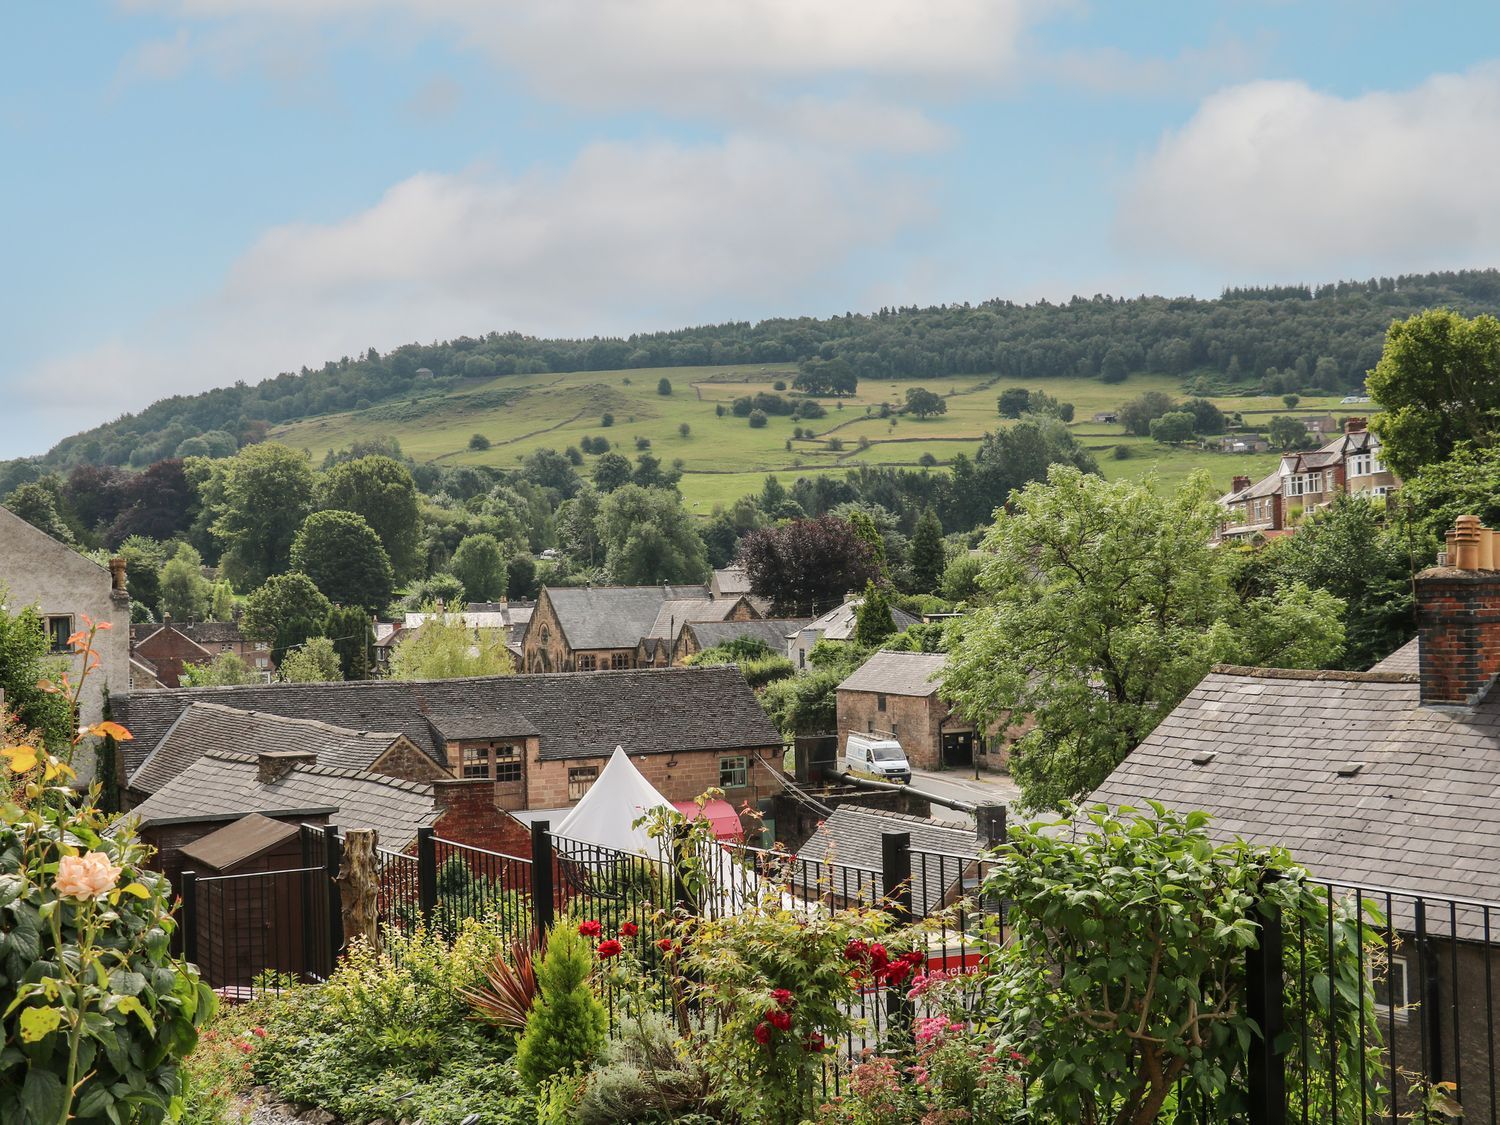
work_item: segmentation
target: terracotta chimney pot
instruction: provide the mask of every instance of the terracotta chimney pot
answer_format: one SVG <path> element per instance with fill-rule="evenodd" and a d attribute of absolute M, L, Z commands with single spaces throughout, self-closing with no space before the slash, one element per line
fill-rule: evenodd
<path fill-rule="evenodd" d="M 1454 557 L 1450 558 L 1450 565 L 1462 570 L 1473 571 L 1480 569 L 1480 542 L 1483 530 L 1479 518 L 1473 515 L 1463 515 L 1456 518 L 1454 530 Z"/>

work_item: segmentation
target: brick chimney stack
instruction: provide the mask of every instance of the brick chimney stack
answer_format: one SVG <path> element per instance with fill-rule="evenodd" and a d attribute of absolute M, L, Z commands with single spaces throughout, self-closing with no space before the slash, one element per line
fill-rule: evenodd
<path fill-rule="evenodd" d="M 297 766 L 310 766 L 316 763 L 316 756 L 313 752 L 297 751 L 263 751 L 257 754 L 257 778 L 260 784 L 270 784 L 280 780 L 292 772 Z"/>
<path fill-rule="evenodd" d="M 1344 434 L 1350 434 L 1364 432 L 1367 428 L 1367 417 L 1350 417 L 1345 419 L 1344 424 Z"/>
<path fill-rule="evenodd" d="M 1420 700 L 1428 706 L 1473 706 L 1485 696 L 1500 673 L 1500 572 L 1496 572 L 1500 534 L 1483 526 L 1475 515 L 1459 516 L 1447 537 L 1446 564 L 1423 571 L 1416 579 L 1420 644 Z"/>
<path fill-rule="evenodd" d="M 1241 492 L 1250 487 L 1251 483 L 1251 477 L 1244 475 L 1237 475 L 1233 477 L 1230 491 L 1233 495 Z"/>

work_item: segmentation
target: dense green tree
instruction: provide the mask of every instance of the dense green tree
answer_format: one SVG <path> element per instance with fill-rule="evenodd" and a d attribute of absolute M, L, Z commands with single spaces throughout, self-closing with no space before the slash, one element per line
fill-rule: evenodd
<path fill-rule="evenodd" d="M 873 548 L 849 521 L 828 514 L 816 519 L 797 519 L 780 526 L 764 528 L 747 534 L 741 542 L 740 561 L 745 566 L 754 592 L 771 600 L 774 613 L 781 616 L 815 616 L 841 603 L 845 594 L 881 577 L 881 566 Z"/>
<path fill-rule="evenodd" d="M 592 477 L 594 487 L 600 492 L 608 494 L 631 480 L 631 464 L 625 456 L 611 451 L 600 456 L 594 466 Z"/>
<path fill-rule="evenodd" d="M 305 454 L 280 444 L 267 442 L 246 447 L 232 459 L 211 463 L 225 466 L 221 498 L 212 523 L 212 532 L 224 545 L 222 560 L 227 577 L 241 590 L 248 590 L 285 571 L 290 564 L 292 542 L 313 507 L 314 474 Z"/>
<path fill-rule="evenodd" d="M 555 1075 L 585 1070 L 606 1046 L 609 1024 L 606 1010 L 594 994 L 590 982 L 594 972 L 594 955 L 572 922 L 563 920 L 551 930 L 537 969 L 538 996 L 528 1012 L 525 1028 L 516 1045 L 516 1067 L 523 1081 L 533 1090 Z"/>
<path fill-rule="evenodd" d="M 22 727 L 42 733 L 49 751 L 58 756 L 68 757 L 73 730 L 71 709 L 64 694 L 43 691 L 38 685 L 45 681 L 58 682 L 66 667 L 66 663 L 51 652 L 51 642 L 44 620 L 36 606 L 7 607 L 4 583 L 0 581 L 0 697 L 0 718 L 5 711 L 16 716 Z"/>
<path fill-rule="evenodd" d="M 1268 426 L 1268 439 L 1273 449 L 1286 450 L 1295 450 L 1309 447 L 1315 439 L 1311 438 L 1305 424 L 1295 416 L 1274 416 Z"/>
<path fill-rule="evenodd" d="M 1193 437 L 1194 413 L 1185 411 L 1171 411 L 1151 421 L 1150 426 L 1150 435 L 1154 440 L 1164 443 L 1175 443 L 1188 441 Z"/>
<path fill-rule="evenodd" d="M 872 514 L 862 507 L 851 505 L 839 508 L 834 514 L 847 520 L 856 535 L 869 546 L 872 557 L 878 565 L 880 578 L 888 577 L 890 563 L 887 552 L 885 539 Z"/>
<path fill-rule="evenodd" d="M 388 676 L 398 680 L 427 680 L 504 675 L 514 672 L 514 662 L 507 648 L 503 630 L 472 631 L 466 627 L 460 613 L 431 616 L 415 634 L 400 641 L 390 659 Z"/>
<path fill-rule="evenodd" d="M 1098 472 L 1097 465 L 1090 453 L 1079 445 L 1066 425 L 1056 418 L 1030 415 L 1016 424 L 986 435 L 973 463 L 954 458 L 946 522 L 948 526 L 968 529 L 987 523 L 996 508 L 1006 504 L 1012 492 L 1033 481 L 1045 479 L 1051 464 L 1064 464 L 1086 472 Z"/>
<path fill-rule="evenodd" d="M 1466 514 L 1478 515 L 1486 527 L 1500 527 L 1500 446 L 1481 447 L 1465 442 L 1458 445 L 1447 459 L 1424 466 L 1413 476 L 1404 481 L 1400 494 L 1400 510 L 1407 529 L 1407 536 L 1414 567 L 1429 561 L 1458 516 Z"/>
<path fill-rule="evenodd" d="M 946 560 L 941 524 L 932 508 L 928 507 L 923 510 L 912 537 L 908 559 L 913 588 L 920 593 L 933 593 L 943 578 Z"/>
<path fill-rule="evenodd" d="M 765 411 L 758 409 L 752 409 L 748 416 L 748 425 L 752 428 L 764 428 L 768 423 L 768 417 Z"/>
<path fill-rule="evenodd" d="M 21 484 L 4 498 L 4 506 L 12 513 L 51 537 L 69 545 L 75 544 L 75 536 L 59 512 L 57 493 L 41 482 Z"/>
<path fill-rule="evenodd" d="M 378 537 L 389 559 L 395 582 L 409 581 L 418 574 L 421 564 L 420 540 L 421 530 L 417 487 L 411 473 L 404 464 L 389 455 L 366 455 L 338 465 L 328 473 L 321 491 L 322 507 L 354 513 L 362 517 Z"/>
<path fill-rule="evenodd" d="M 604 564 L 604 546 L 599 534 L 598 520 L 602 499 L 600 493 L 592 487 L 585 487 L 571 500 L 564 503 L 559 509 L 557 519 L 558 532 L 562 550 L 577 567 L 591 570 Z"/>
<path fill-rule="evenodd" d="M 1161 391 L 1147 391 L 1138 397 L 1123 404 L 1118 411 L 1120 421 L 1128 433 L 1138 436 L 1150 436 L 1150 425 L 1152 421 L 1174 409 L 1173 399 Z"/>
<path fill-rule="evenodd" d="M 1014 514 L 1001 514 L 985 540 L 986 564 L 981 581 L 989 600 L 966 618 L 949 658 L 943 689 L 961 713 L 985 730 L 1013 715 L 1030 715 L 1037 725 L 1014 746 L 1010 764 L 1027 806 L 1047 808 L 1089 792 L 1172 710 L 1215 661 L 1316 668 L 1338 658 L 1343 647 L 1342 601 L 1297 583 L 1246 601 L 1232 586 L 1227 558 L 1208 543 L 1222 517 L 1205 474 L 1198 474 L 1172 496 L 1159 495 L 1152 482 L 1111 481 L 1054 466 L 1045 483 L 1032 483 L 1014 497 Z"/>
<path fill-rule="evenodd" d="M 242 658 L 234 652 L 220 652 L 208 663 L 201 664 L 185 663 L 179 680 L 183 687 L 204 687 L 248 685 L 260 682 L 261 676 Z"/>
<path fill-rule="evenodd" d="M 132 601 L 141 603 L 159 617 L 160 609 L 160 571 L 167 561 L 166 547 L 158 541 L 142 536 L 133 535 L 125 539 L 116 550 L 117 555 L 125 559 L 127 588 Z"/>
<path fill-rule="evenodd" d="M 854 627 L 851 639 L 856 646 L 867 649 L 877 648 L 896 631 L 888 595 L 885 588 L 870 580 L 866 585 L 861 602 L 856 611 Z"/>
<path fill-rule="evenodd" d="M 572 463 L 564 454 L 549 448 L 533 450 L 522 463 L 521 476 L 542 488 L 551 490 L 560 500 L 572 497 L 583 484 Z"/>
<path fill-rule="evenodd" d="M 220 581 L 213 584 L 210 599 L 210 619 L 217 621 L 229 621 L 233 619 L 236 601 L 232 588 L 227 582 Z"/>
<path fill-rule="evenodd" d="M 539 591 L 536 562 L 531 555 L 519 555 L 510 559 L 507 565 L 506 588 L 506 597 L 511 601 L 525 601 L 535 599 Z"/>
<path fill-rule="evenodd" d="M 447 607 L 460 605 L 464 599 L 464 590 L 461 581 L 452 574 L 444 572 L 436 574 L 410 586 L 401 602 L 402 608 L 408 611 L 419 611 L 440 605 Z"/>
<path fill-rule="evenodd" d="M 631 475 L 631 482 L 646 488 L 676 488 L 681 476 L 680 467 L 667 470 L 662 469 L 660 460 L 648 452 L 643 452 L 637 457 L 635 466 Z"/>
<path fill-rule="evenodd" d="M 1025 387 L 1011 387 L 1002 391 L 997 400 L 998 410 L 1001 417 L 1017 419 L 1031 410 L 1030 400 L 1032 393 Z"/>
<path fill-rule="evenodd" d="M 290 561 L 293 569 L 308 576 L 326 598 L 336 604 L 362 607 L 369 613 L 379 613 L 389 605 L 394 587 L 391 564 L 378 536 L 362 516 L 343 510 L 322 510 L 308 516 L 293 543 Z"/>
<path fill-rule="evenodd" d="M 971 601 L 981 592 L 980 577 L 984 564 L 981 556 L 963 550 L 947 563 L 941 581 L 940 593 L 947 600 L 954 603 Z"/>
<path fill-rule="evenodd" d="M 1201 398 L 1192 398 L 1181 404 L 1180 409 L 1191 413 L 1194 419 L 1192 428 L 1193 432 L 1202 435 L 1215 435 L 1224 433 L 1226 428 L 1226 419 L 1220 408 L 1211 401 Z"/>
<path fill-rule="evenodd" d="M 278 668 L 278 679 L 287 682 L 329 682 L 343 680 L 341 662 L 332 640 L 324 635 L 311 638 L 292 651 L 288 652 Z"/>
<path fill-rule="evenodd" d="M 159 578 L 160 611 L 180 622 L 198 622 L 208 619 L 212 607 L 213 585 L 203 574 L 201 557 L 190 544 L 179 544 L 173 557 L 163 565 Z"/>
<path fill-rule="evenodd" d="M 470 436 L 468 447 L 471 451 L 488 451 L 491 447 L 491 442 L 489 438 L 483 434 L 477 432 Z"/>
<path fill-rule="evenodd" d="M 597 530 L 605 551 L 606 564 L 614 582 L 626 585 L 701 582 L 707 577 L 708 566 L 703 542 L 692 517 L 683 506 L 681 496 L 673 490 L 643 488 L 629 483 L 609 494 L 602 502 Z"/>
<path fill-rule="evenodd" d="M 337 655 L 339 675 L 333 678 L 354 681 L 368 678 L 372 662 L 371 653 L 374 637 L 370 616 L 359 606 L 335 606 L 329 613 L 322 624 L 322 631 Z"/>
<path fill-rule="evenodd" d="M 302 641 L 317 632 L 321 622 L 326 620 L 332 606 L 310 577 L 304 573 L 294 572 L 271 577 L 247 597 L 240 624 L 244 634 L 251 639 L 269 641 L 274 644 L 273 654 Z"/>
<path fill-rule="evenodd" d="M 947 402 L 942 396 L 921 387 L 909 387 L 905 394 L 906 412 L 924 420 L 930 416 L 947 413 Z"/>
<path fill-rule="evenodd" d="M 664 396 L 670 396 L 672 393 L 672 384 L 668 378 L 664 377 L 659 379 L 657 386 L 657 394 Z"/>
<path fill-rule="evenodd" d="M 493 602 L 505 596 L 508 576 L 505 552 L 494 536 L 485 534 L 467 536 L 459 545 L 450 563 L 450 571 L 462 582 L 467 600 L 478 602 Z"/>
<path fill-rule="evenodd" d="M 1482 449 L 1495 444 L 1500 408 L 1500 320 L 1489 314 L 1468 319 L 1444 308 L 1424 312 L 1389 327 L 1383 352 L 1366 384 L 1382 411 L 1371 424 L 1383 442 L 1383 460 L 1402 477 L 1412 476 L 1421 468 L 1447 459 L 1461 441 Z"/>

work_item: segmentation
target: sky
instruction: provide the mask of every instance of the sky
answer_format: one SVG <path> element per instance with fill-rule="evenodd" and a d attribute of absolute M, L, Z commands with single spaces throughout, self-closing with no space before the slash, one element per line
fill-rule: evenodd
<path fill-rule="evenodd" d="M 1216 295 L 1225 285 L 1304 282 L 1500 263 L 1500 6 L 1483 2 L 1063 0 L 72 0 L 10 7 L 0 57 L 0 459 L 44 452 L 56 439 L 158 400 L 402 343 L 512 330 L 538 335 L 614 335 L 722 321 L 1003 298 L 1025 301 L 1100 292 Z"/>

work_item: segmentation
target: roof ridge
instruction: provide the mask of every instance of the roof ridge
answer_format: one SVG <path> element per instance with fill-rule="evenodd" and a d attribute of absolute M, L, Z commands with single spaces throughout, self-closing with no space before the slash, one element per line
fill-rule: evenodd
<path fill-rule="evenodd" d="M 322 720 L 280 715 L 273 712 L 236 707 L 226 704 L 195 700 L 183 711 L 184 716 L 195 708 L 201 707 L 274 722 L 338 732 L 358 738 L 383 738 L 391 742 L 404 736 L 399 732 L 368 730 L 359 730 Z"/>
<path fill-rule="evenodd" d="M 316 760 L 311 764 L 293 766 L 294 771 L 314 775 L 371 782 L 413 793 L 431 795 L 433 790 L 430 782 L 416 782 L 370 771 L 340 768 L 320 764 Z M 208 759 L 245 764 L 257 764 L 256 755 L 226 750 L 210 750 L 201 755 L 200 760 Z"/>
<path fill-rule="evenodd" d="M 1371 683 L 1420 683 L 1420 676 L 1414 673 L 1362 671 L 1293 669 L 1222 664 L 1213 664 L 1210 669 L 1211 673 L 1252 678 L 1290 680 L 1354 682 Z"/>

